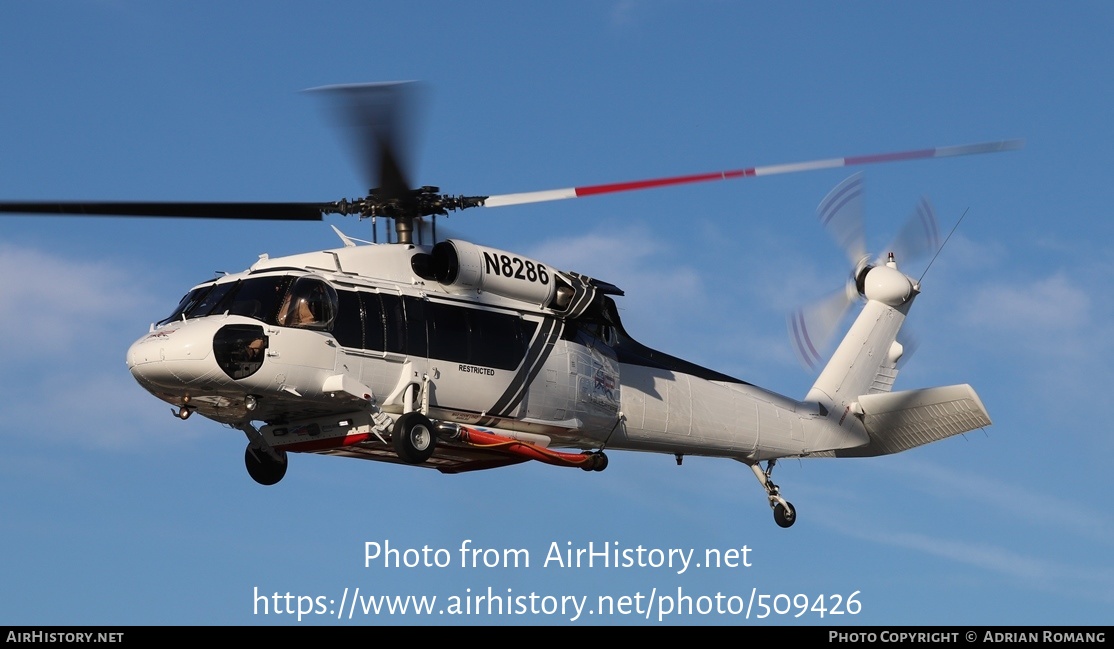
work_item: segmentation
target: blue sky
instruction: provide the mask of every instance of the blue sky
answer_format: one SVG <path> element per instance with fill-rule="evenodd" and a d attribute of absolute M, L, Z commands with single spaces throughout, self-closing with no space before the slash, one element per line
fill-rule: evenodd
<path fill-rule="evenodd" d="M 416 182 L 463 194 L 497 194 L 989 140 L 1025 138 L 1022 152 L 867 167 L 867 246 L 884 246 L 923 194 L 931 198 L 945 230 L 970 211 L 927 278 L 909 321 L 920 347 L 898 379 L 897 389 L 971 382 L 995 420 L 993 427 L 895 456 L 861 460 L 786 461 L 773 474 L 801 518 L 790 531 L 777 528 L 751 471 L 730 461 L 614 452 L 607 472 L 591 474 L 532 464 L 460 476 L 352 460 L 296 455 L 282 484 L 261 488 L 243 471 L 243 434 L 196 417 L 183 423 L 133 381 L 124 365 L 125 350 L 189 288 L 219 270 L 242 271 L 263 252 L 274 256 L 339 245 L 328 225 L 163 220 L 3 217 L 0 221 L 0 423 L 0 553 L 4 558 L 0 622 L 15 624 L 657 624 L 641 615 L 365 616 L 261 615 L 254 594 L 342 598 L 347 593 L 449 597 L 480 593 L 589 597 L 682 592 L 689 596 L 857 595 L 858 615 L 772 615 L 764 621 L 712 614 L 665 617 L 669 624 L 1108 624 L 1114 595 L 1110 401 L 1114 225 L 1108 215 L 1114 9 L 1105 3 L 968 3 L 500 2 L 152 3 L 107 1 L 0 3 L 0 197 L 6 200 L 69 199 L 328 201 L 363 192 L 358 167 L 320 104 L 300 90 L 326 84 L 409 79 L 427 82 Z M 788 311 L 839 286 L 846 272 L 843 256 L 815 223 L 814 206 L 850 171 L 833 170 L 459 214 L 442 223 L 462 237 L 611 281 L 627 291 L 620 304 L 628 330 L 648 344 L 799 399 L 814 379 L 798 366 L 784 330 Z M 750 567 L 709 569 L 541 567 L 549 547 L 568 543 L 670 549 L 750 548 Z M 468 539 L 474 547 L 529 550 L 530 568 L 365 568 L 365 543 L 455 551 Z M 367 237 L 366 223 L 329 217 L 346 234 Z"/>

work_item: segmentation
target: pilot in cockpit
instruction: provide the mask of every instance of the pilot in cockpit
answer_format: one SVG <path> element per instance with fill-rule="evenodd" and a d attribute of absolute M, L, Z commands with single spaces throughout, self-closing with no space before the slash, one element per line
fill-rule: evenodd
<path fill-rule="evenodd" d="M 296 282 L 284 299 L 277 316 L 277 323 L 282 326 L 301 327 L 317 325 L 325 325 L 331 320 L 329 302 L 329 297 L 324 284 L 315 280 L 307 281 L 303 279 Z"/>

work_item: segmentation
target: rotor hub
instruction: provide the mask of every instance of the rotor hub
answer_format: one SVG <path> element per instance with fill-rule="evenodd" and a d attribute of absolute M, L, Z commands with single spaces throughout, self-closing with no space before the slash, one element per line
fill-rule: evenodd
<path fill-rule="evenodd" d="M 412 243 L 414 226 L 413 221 L 427 216 L 446 215 L 450 212 L 484 205 L 485 196 L 470 196 L 441 194 L 438 187 L 429 186 L 422 187 L 404 192 L 400 195 L 391 195 L 378 188 L 370 190 L 368 195 L 362 198 L 346 199 L 323 205 L 321 209 L 322 213 L 335 213 L 343 215 L 356 215 L 361 218 L 376 217 L 384 217 L 394 219 L 395 229 L 399 243 Z"/>
<path fill-rule="evenodd" d="M 913 283 L 909 278 L 894 267 L 884 265 L 871 268 L 864 274 L 863 287 L 863 295 L 869 300 L 878 301 L 895 308 L 907 302 L 916 292 Z"/>

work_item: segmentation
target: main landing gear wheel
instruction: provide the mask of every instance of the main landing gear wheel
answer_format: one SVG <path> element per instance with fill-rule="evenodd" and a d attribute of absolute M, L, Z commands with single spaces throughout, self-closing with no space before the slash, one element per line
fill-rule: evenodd
<path fill-rule="evenodd" d="M 406 463 L 415 464 L 422 464 L 433 455 L 436 443 L 436 436 L 433 424 L 425 415 L 415 411 L 403 415 L 396 421 L 392 434 L 392 443 L 397 455 Z"/>
<path fill-rule="evenodd" d="M 249 444 L 245 452 L 245 463 L 247 471 L 253 480 L 262 485 L 269 486 L 278 483 L 284 476 L 287 470 L 288 463 L 285 451 L 276 451 L 281 460 L 275 459 L 265 451 L 253 449 Z"/>
<path fill-rule="evenodd" d="M 793 525 L 796 519 L 796 513 L 791 503 L 787 501 L 784 503 L 778 502 L 773 509 L 773 514 L 776 524 L 783 528 L 788 528 Z"/>

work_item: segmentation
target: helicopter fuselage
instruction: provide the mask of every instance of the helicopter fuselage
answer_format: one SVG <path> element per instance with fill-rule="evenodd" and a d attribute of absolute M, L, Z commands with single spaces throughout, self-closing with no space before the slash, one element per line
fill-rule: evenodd
<path fill-rule="evenodd" d="M 376 411 L 396 416 L 418 410 L 436 422 L 481 428 L 538 445 L 582 449 L 608 448 L 733 457 L 749 463 L 866 442 L 852 427 L 833 434 L 816 408 L 642 346 L 625 333 L 609 293 L 620 292 L 611 285 L 554 269 L 528 259 L 454 240 L 449 262 L 441 250 L 407 244 L 356 246 L 273 259 L 264 256 L 246 272 L 217 278 L 191 289 L 173 315 L 155 326 L 128 351 L 128 367 L 144 388 L 180 409 L 237 427 L 262 421 L 261 434 L 274 449 L 337 453 L 396 462 L 376 428 Z"/>
<path fill-rule="evenodd" d="M 435 216 L 465 209 L 521 205 L 679 185 L 889 162 L 981 154 L 1020 148 L 1016 140 L 823 159 L 669 177 L 494 195 L 451 195 L 434 186 L 412 184 L 403 144 L 412 83 L 334 85 L 315 89 L 335 102 L 367 163 L 366 196 L 321 202 L 0 201 L 0 213 L 136 216 L 321 221 L 326 213 L 354 216 L 391 221 L 398 244 L 359 246 L 339 232 L 344 248 L 258 261 L 243 273 L 222 276 L 193 287 L 170 316 L 155 325 L 127 351 L 128 368 L 145 389 L 175 407 L 174 414 L 184 420 L 196 413 L 246 434 L 245 467 L 256 483 L 274 485 L 286 475 L 288 452 L 310 452 L 424 466 L 448 473 L 494 468 L 531 460 L 597 472 L 607 468 L 606 448 L 674 454 L 728 457 L 747 464 L 762 486 L 778 526 L 790 527 L 797 513 L 769 477 L 781 457 L 865 457 L 896 453 L 991 424 L 976 391 L 967 384 L 891 392 L 904 348 L 896 339 L 920 284 L 897 269 L 896 256 L 870 263 L 863 244 L 857 180 L 843 182 L 822 205 L 821 218 L 854 263 L 853 282 L 820 309 L 799 310 L 791 324 L 795 348 L 813 366 L 822 360 L 823 341 L 846 309 L 861 297 L 866 304 L 801 402 L 641 345 L 624 330 L 613 296 L 623 294 L 616 286 L 515 254 L 449 238 L 429 248 L 420 245 L 424 223 L 436 241 Z M 918 209 L 917 232 L 936 233 L 930 209 Z"/>

